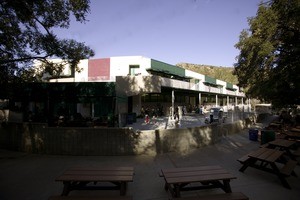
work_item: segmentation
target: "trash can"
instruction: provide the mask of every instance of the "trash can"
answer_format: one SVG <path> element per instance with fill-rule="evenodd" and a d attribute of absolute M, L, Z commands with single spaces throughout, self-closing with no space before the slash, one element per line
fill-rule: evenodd
<path fill-rule="evenodd" d="M 257 141 L 258 139 L 258 129 L 249 129 L 249 140 L 253 141 Z"/>
<path fill-rule="evenodd" d="M 262 145 L 274 140 L 275 140 L 275 131 L 271 130 L 261 130 L 261 143 Z"/>
<path fill-rule="evenodd" d="M 127 124 L 132 124 L 136 122 L 137 121 L 136 117 L 136 113 L 128 113 L 127 116 Z"/>
<path fill-rule="evenodd" d="M 130 113 L 128 113 L 127 116 L 127 124 L 133 124 L 133 119 L 134 121 L 133 117 L 134 116 Z"/>

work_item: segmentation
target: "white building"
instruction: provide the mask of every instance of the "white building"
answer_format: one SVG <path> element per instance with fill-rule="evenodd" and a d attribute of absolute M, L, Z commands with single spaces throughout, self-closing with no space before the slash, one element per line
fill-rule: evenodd
<path fill-rule="evenodd" d="M 125 56 L 123 57 L 115 57 L 96 59 L 82 60 L 78 66 L 81 70 L 80 74 L 77 71 L 73 77 L 67 66 L 62 76 L 71 75 L 67 78 L 50 79 L 50 82 L 72 82 L 115 83 L 115 88 L 116 96 L 114 113 L 132 113 L 141 114 L 142 107 L 146 108 L 155 109 L 159 106 L 162 110 L 164 114 L 168 114 L 171 105 L 178 105 L 187 106 L 190 110 L 200 106 L 217 107 L 222 106 L 226 110 L 234 109 L 233 105 L 242 108 L 248 108 L 249 104 L 243 92 L 239 90 L 238 86 L 217 79 L 156 60 L 141 56 Z M 82 109 L 83 105 L 79 102 L 76 109 L 86 116 L 94 117 L 93 105 L 85 106 L 86 109 Z"/>

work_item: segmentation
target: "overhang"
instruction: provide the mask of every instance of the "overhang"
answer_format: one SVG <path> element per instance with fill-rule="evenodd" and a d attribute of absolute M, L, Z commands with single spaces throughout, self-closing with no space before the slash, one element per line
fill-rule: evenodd
<path fill-rule="evenodd" d="M 146 70 L 152 73 L 154 73 L 158 75 L 161 74 L 161 75 L 165 75 L 171 78 L 185 79 L 187 80 L 191 78 L 185 76 L 185 69 L 181 68 L 177 66 L 168 64 L 163 62 L 152 59 L 151 60 L 151 66 Z"/>
<path fill-rule="evenodd" d="M 226 89 L 228 90 L 235 91 L 238 89 L 233 88 L 233 84 L 231 83 L 226 82 Z"/>
<path fill-rule="evenodd" d="M 221 85 L 217 84 L 217 82 L 215 78 L 210 77 L 206 75 L 205 76 L 205 81 L 203 83 L 206 85 L 214 87 L 224 87 Z"/>

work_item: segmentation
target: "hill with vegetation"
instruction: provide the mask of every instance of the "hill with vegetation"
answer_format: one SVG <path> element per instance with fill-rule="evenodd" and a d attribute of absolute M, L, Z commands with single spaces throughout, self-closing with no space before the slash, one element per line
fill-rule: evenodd
<path fill-rule="evenodd" d="M 179 63 L 175 65 L 183 68 L 189 70 L 205 75 L 224 81 L 234 84 L 237 84 L 238 82 L 237 77 L 234 75 L 233 74 L 234 68 L 232 67 L 221 67 L 206 65 L 195 64 L 185 63 Z"/>

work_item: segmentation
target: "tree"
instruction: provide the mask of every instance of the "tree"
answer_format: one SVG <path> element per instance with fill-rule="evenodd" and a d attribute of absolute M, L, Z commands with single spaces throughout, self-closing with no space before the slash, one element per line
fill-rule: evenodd
<path fill-rule="evenodd" d="M 241 51 L 237 58 L 234 73 L 238 76 L 239 86 L 244 88 L 248 96 L 253 97 L 270 102 L 277 107 L 296 105 L 300 104 L 300 45 L 300 0 L 272 0 L 265 3 L 260 3 L 256 16 L 248 19 L 249 29 L 241 31 L 239 42 L 234 46 Z"/>
<path fill-rule="evenodd" d="M 71 18 L 73 15 L 77 22 L 83 23 L 86 22 L 86 16 L 89 12 L 89 0 L 0 0 L 0 86 L 4 87 L 9 83 L 30 78 L 33 79 L 32 72 L 32 64 L 34 60 L 38 60 L 43 63 L 44 70 L 51 75 L 57 75 L 62 71 L 63 65 L 52 63 L 48 58 L 60 58 L 67 61 L 70 65 L 73 72 L 76 70 L 76 66 L 81 59 L 88 58 L 94 55 L 94 52 L 82 42 L 78 42 L 72 39 L 60 39 L 54 34 L 54 29 L 63 28 L 69 28 Z"/>

